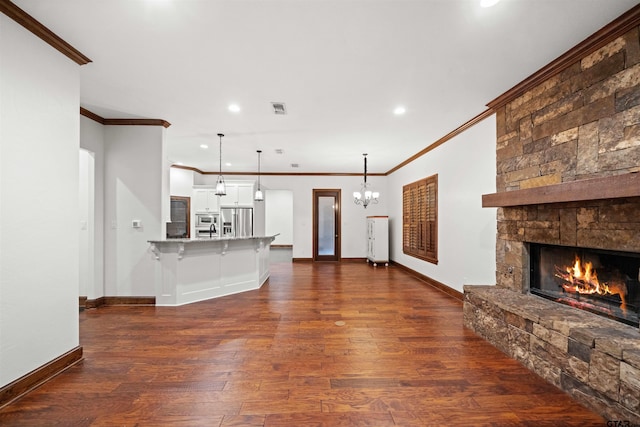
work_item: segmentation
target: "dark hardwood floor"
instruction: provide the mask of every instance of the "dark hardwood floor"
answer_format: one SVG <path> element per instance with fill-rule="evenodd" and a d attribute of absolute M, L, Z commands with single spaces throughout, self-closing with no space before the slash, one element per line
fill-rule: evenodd
<path fill-rule="evenodd" d="M 283 262 L 273 264 L 270 281 L 259 290 L 180 307 L 108 307 L 86 310 L 80 314 L 80 343 L 84 348 L 84 360 L 42 386 L 0 411 L 0 425 L 15 426 L 469 426 L 606 426 L 606 422 L 462 326 L 462 303 L 394 268 L 372 267 L 364 263 L 320 264 Z"/>

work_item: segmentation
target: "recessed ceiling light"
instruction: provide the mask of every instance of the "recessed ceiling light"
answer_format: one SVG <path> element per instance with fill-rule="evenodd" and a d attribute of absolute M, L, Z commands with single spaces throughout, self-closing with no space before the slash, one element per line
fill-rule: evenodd
<path fill-rule="evenodd" d="M 228 162 L 224 164 L 226 165 L 224 166 L 232 166 L 232 164 Z"/>
<path fill-rule="evenodd" d="M 237 104 L 231 104 L 228 106 L 228 110 L 235 113 L 240 112 L 240 106 Z"/>
<path fill-rule="evenodd" d="M 406 111 L 405 107 L 401 106 L 397 106 L 394 110 L 394 114 L 397 115 L 403 115 Z"/>
<path fill-rule="evenodd" d="M 484 8 L 487 8 L 493 6 L 499 2 L 501 0 L 480 0 L 480 6 Z"/>
<path fill-rule="evenodd" d="M 202 144 L 201 143 L 200 148 L 204 149 L 208 149 L 208 145 L 204 144 Z"/>

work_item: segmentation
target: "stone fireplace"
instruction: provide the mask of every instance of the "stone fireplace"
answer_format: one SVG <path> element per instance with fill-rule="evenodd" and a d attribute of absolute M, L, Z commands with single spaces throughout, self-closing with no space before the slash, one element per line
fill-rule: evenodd
<path fill-rule="evenodd" d="M 640 425 L 640 331 L 638 327 L 640 248 L 640 66 L 640 7 L 636 7 L 583 43 L 489 105 L 496 112 L 497 132 L 497 168 L 496 193 L 483 196 L 483 207 L 497 207 L 496 286 L 465 286 L 464 307 L 464 324 L 494 345 L 608 420 L 626 420 Z M 585 275 L 587 262 L 609 289 L 596 297 L 591 293 L 596 287 L 596 280 L 572 276 L 568 268 Z M 612 253 L 623 258 L 604 267 Z M 538 278 L 540 267 L 552 277 Z M 576 258 L 583 258 L 576 268 Z"/>
<path fill-rule="evenodd" d="M 580 247 L 549 245 L 529 243 L 530 265 L 529 275 L 530 293 L 573 307 L 584 310 L 637 327 L 639 326 L 638 315 L 640 304 L 640 254 L 636 253 L 603 250 Z"/>

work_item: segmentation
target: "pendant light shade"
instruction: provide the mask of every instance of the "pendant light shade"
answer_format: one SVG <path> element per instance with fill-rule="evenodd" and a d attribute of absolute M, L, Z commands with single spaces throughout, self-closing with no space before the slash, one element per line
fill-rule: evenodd
<path fill-rule="evenodd" d="M 261 189 L 260 176 L 260 166 L 261 150 L 257 150 L 258 156 L 258 178 L 257 189 L 254 196 L 254 200 L 257 201 L 263 201 L 264 197 L 263 193 Z"/>
<path fill-rule="evenodd" d="M 215 194 L 221 196 L 226 195 L 226 187 L 222 173 L 222 151 L 221 153 L 222 147 L 222 138 L 225 134 L 220 133 L 216 135 L 218 135 L 220 140 L 219 147 L 219 175 L 216 182 Z"/>

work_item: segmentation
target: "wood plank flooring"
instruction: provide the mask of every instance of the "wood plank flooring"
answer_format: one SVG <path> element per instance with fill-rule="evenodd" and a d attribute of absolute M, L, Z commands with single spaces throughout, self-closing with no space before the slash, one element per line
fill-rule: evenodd
<path fill-rule="evenodd" d="M 274 263 L 269 282 L 259 290 L 175 308 L 117 306 L 86 310 L 80 314 L 80 343 L 84 348 L 84 361 L 0 411 L 0 425 L 19 426 L 477 426 L 606 426 L 605 421 L 462 327 L 462 303 L 394 268 L 372 267 L 364 263 Z"/>

